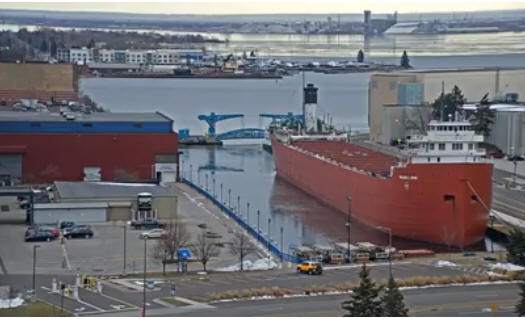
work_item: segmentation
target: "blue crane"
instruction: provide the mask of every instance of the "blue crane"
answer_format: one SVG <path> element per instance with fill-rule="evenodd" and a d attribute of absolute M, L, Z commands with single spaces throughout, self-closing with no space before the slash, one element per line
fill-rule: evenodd
<path fill-rule="evenodd" d="M 244 117 L 244 114 L 216 114 L 213 112 L 211 112 L 210 115 L 200 114 L 197 119 L 201 120 L 206 121 L 209 127 L 208 130 L 209 137 L 215 138 L 216 136 L 216 123 L 220 121 L 236 118 L 240 118 Z"/>

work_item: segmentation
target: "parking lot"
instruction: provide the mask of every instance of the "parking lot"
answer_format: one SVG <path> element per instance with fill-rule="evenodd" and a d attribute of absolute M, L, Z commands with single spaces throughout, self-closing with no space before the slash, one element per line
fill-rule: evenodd
<path fill-rule="evenodd" d="M 122 274 L 124 270 L 124 237 L 126 237 L 126 273 L 142 272 L 144 259 L 144 241 L 138 237 L 145 230 L 135 230 L 123 222 L 112 222 L 96 224 L 90 224 L 94 234 L 93 238 L 65 239 L 58 239 L 48 242 L 24 242 L 24 233 L 27 227 L 24 223 L 25 219 L 25 212 L 17 208 L 16 198 L 2 198 L 2 203 L 10 206 L 10 212 L 2 212 L 0 219 L 0 239 L 4 244 L 0 246 L 1 267 L 7 274 L 28 274 L 32 272 L 32 264 L 33 246 L 38 244 L 36 264 L 36 273 L 50 274 L 68 273 L 72 274 L 83 273 L 98 275 L 105 275 Z M 233 230 L 238 229 L 236 224 L 200 195 L 183 185 L 173 185 L 178 197 L 179 209 L 179 217 L 187 226 L 193 243 L 202 230 L 199 226 L 206 225 L 206 231 L 217 234 L 216 240 L 221 246 L 219 255 L 211 259 L 208 265 L 208 269 L 213 269 L 230 266 L 238 263 L 238 257 L 230 253 L 228 246 L 232 239 Z M 161 262 L 153 258 L 153 253 L 157 240 L 151 239 L 147 241 L 147 272 L 157 272 L 162 270 Z M 202 265 L 197 262 L 187 264 L 189 271 L 202 269 Z M 247 258 L 252 260 L 265 257 L 264 252 L 260 251 Z M 168 265 L 167 270 L 175 270 L 177 265 Z"/>

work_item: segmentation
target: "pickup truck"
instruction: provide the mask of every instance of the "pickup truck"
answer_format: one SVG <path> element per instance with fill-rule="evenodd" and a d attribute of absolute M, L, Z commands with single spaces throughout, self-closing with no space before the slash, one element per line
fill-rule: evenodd
<path fill-rule="evenodd" d="M 130 225 L 135 229 L 148 229 L 163 228 L 165 227 L 165 223 L 158 221 L 160 220 L 154 219 L 144 219 L 140 220 L 135 220 L 131 221 Z"/>

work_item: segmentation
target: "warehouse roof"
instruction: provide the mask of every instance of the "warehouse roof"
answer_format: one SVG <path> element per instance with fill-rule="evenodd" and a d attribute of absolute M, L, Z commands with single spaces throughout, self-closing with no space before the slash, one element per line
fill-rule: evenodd
<path fill-rule="evenodd" d="M 38 210 L 51 209 L 77 209 L 98 208 L 106 208 L 108 207 L 108 203 L 102 202 L 88 202 L 76 203 L 61 202 L 59 203 L 44 203 L 34 204 L 34 209 Z"/>
<path fill-rule="evenodd" d="M 75 113 L 71 112 L 62 114 L 58 113 L 42 112 L 27 112 L 5 111 L 0 111 L 0 122 L 172 122 L 170 118 L 159 112 L 151 113 L 123 113 L 101 112 L 94 112 L 89 114 L 81 113 Z"/>
<path fill-rule="evenodd" d="M 138 193 L 145 192 L 151 193 L 153 197 L 160 197 L 175 196 L 174 192 L 168 188 L 160 186 L 156 184 L 134 183 L 93 182 L 55 182 L 55 186 L 62 199 L 76 199 L 111 198 L 120 198 L 118 197 L 132 198 L 136 197 Z"/>

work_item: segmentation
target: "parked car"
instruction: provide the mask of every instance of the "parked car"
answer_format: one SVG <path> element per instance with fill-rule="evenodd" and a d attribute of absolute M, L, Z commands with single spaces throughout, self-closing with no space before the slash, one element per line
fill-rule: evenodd
<path fill-rule="evenodd" d="M 135 220 L 131 222 L 131 227 L 135 228 L 136 229 L 150 229 L 163 228 L 165 227 L 165 223 L 159 221 L 159 220 L 150 218 L 148 219 Z"/>
<path fill-rule="evenodd" d="M 66 228 L 64 231 L 64 237 L 69 238 L 67 239 L 76 238 L 92 238 L 94 234 L 90 226 L 86 225 L 77 225 L 71 228 Z"/>
<path fill-rule="evenodd" d="M 34 231 L 29 231 L 29 233 L 26 232 L 26 236 L 24 237 L 24 241 L 28 242 L 43 241 L 50 241 L 55 239 L 54 235 L 47 231 L 43 231 L 33 230 Z"/>
<path fill-rule="evenodd" d="M 525 159 L 523 156 L 518 155 L 514 155 L 512 156 L 508 156 L 508 161 L 524 161 Z"/>
<path fill-rule="evenodd" d="M 298 274 L 299 273 L 306 273 L 311 275 L 314 274 L 321 275 L 323 270 L 322 268 L 322 264 L 320 262 L 310 261 L 306 261 L 301 263 L 296 266 Z"/>
<path fill-rule="evenodd" d="M 504 153 L 499 150 L 494 150 L 492 151 L 488 151 L 487 153 L 487 157 L 492 158 L 501 159 L 505 157 Z"/>
<path fill-rule="evenodd" d="M 75 226 L 75 223 L 71 221 L 61 221 L 59 224 L 60 229 L 62 230 L 67 228 L 71 228 Z"/>
<path fill-rule="evenodd" d="M 158 228 L 157 229 L 153 229 L 149 231 L 141 233 L 139 236 L 139 238 L 143 239 L 156 238 L 161 238 L 166 235 L 167 232 L 165 230 Z"/>
<path fill-rule="evenodd" d="M 45 225 L 41 225 L 36 227 L 38 231 L 47 231 L 51 233 L 55 238 L 59 237 L 60 233 L 60 232 L 57 228 L 50 226 Z"/>

